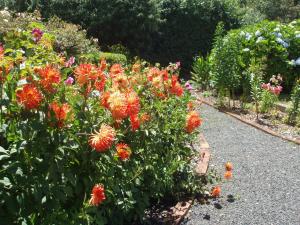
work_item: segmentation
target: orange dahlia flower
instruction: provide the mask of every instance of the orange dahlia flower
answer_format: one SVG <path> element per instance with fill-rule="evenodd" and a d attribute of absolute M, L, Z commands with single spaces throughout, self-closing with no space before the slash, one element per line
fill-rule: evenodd
<path fill-rule="evenodd" d="M 115 130 L 111 127 L 105 124 L 102 124 L 100 128 L 99 132 L 96 132 L 90 136 L 89 143 L 89 145 L 97 151 L 99 152 L 103 152 L 110 148 L 113 143 L 115 139 L 116 134 Z"/>
<path fill-rule="evenodd" d="M 139 129 L 140 125 L 140 121 L 137 114 L 133 115 L 131 115 L 130 118 L 130 120 L 132 131 L 137 131 L 135 130 Z"/>
<path fill-rule="evenodd" d="M 4 49 L 2 45 L 0 45 L 0 58 L 1 60 L 4 56 Z"/>
<path fill-rule="evenodd" d="M 124 71 L 124 70 L 120 64 L 113 64 L 110 69 L 110 75 L 113 79 L 114 78 L 118 75 L 123 73 Z"/>
<path fill-rule="evenodd" d="M 187 103 L 187 106 L 190 111 L 194 109 L 194 103 L 191 101 Z"/>
<path fill-rule="evenodd" d="M 228 180 L 232 178 L 232 171 L 226 171 L 224 175 L 224 178 Z"/>
<path fill-rule="evenodd" d="M 101 59 L 100 66 L 100 70 L 103 71 L 106 69 L 107 65 L 107 64 L 105 59 Z"/>
<path fill-rule="evenodd" d="M 190 112 L 189 112 L 186 118 L 186 130 L 188 133 L 192 133 L 196 128 L 200 126 L 202 122 L 201 118 L 200 118 L 198 113 L 196 111 L 192 111 Z"/>
<path fill-rule="evenodd" d="M 74 71 L 76 79 L 76 80 L 80 86 L 82 86 L 89 82 L 90 79 L 94 79 L 98 76 L 96 74 L 97 72 L 95 66 L 91 64 L 80 64 L 80 65 L 76 67 Z"/>
<path fill-rule="evenodd" d="M 225 164 L 225 167 L 226 171 L 232 171 L 233 167 L 232 163 L 228 162 Z"/>
<path fill-rule="evenodd" d="M 58 122 L 58 127 L 62 127 L 64 124 L 64 122 L 67 118 L 68 113 L 71 111 L 71 107 L 66 103 L 60 105 L 56 102 L 54 102 L 50 104 L 50 109 L 53 111 Z"/>
<path fill-rule="evenodd" d="M 40 83 L 43 88 L 48 92 L 55 92 L 54 85 L 59 83 L 61 80 L 61 76 L 59 70 L 50 66 L 45 66 L 47 67 L 36 69 L 36 70 L 40 77 L 41 78 Z"/>
<path fill-rule="evenodd" d="M 97 74 L 98 78 L 96 80 L 94 85 L 95 85 L 96 90 L 98 90 L 100 92 L 104 90 L 105 85 L 106 81 L 106 77 L 105 76 L 99 69 L 98 71 L 98 76 Z"/>
<path fill-rule="evenodd" d="M 24 105 L 25 108 L 29 110 L 38 108 L 42 100 L 42 96 L 40 92 L 37 88 L 37 87 L 32 84 L 25 84 L 22 89 L 23 90 L 18 90 L 17 93 L 16 91 L 17 101 L 23 105 Z"/>
<path fill-rule="evenodd" d="M 119 88 L 127 88 L 129 84 L 129 82 L 128 77 L 124 74 L 120 74 L 114 78 L 113 79 L 113 83 L 114 87 Z"/>
<path fill-rule="evenodd" d="M 109 105 L 108 100 L 110 96 L 110 92 L 104 92 L 101 97 L 101 105 L 106 108 L 109 109 Z"/>
<path fill-rule="evenodd" d="M 140 101 L 138 96 L 136 92 L 132 91 L 131 91 L 126 94 L 127 100 L 127 111 L 128 115 L 131 115 L 138 114 L 138 113 L 140 109 Z"/>
<path fill-rule="evenodd" d="M 93 187 L 92 191 L 91 198 L 89 201 L 89 205 L 90 204 L 94 206 L 98 206 L 100 204 L 106 199 L 104 186 L 101 184 L 97 184 Z"/>
<path fill-rule="evenodd" d="M 108 99 L 109 107 L 110 110 L 112 114 L 112 116 L 115 120 L 122 119 L 123 119 L 128 116 L 127 111 L 127 102 L 125 94 L 122 93 L 118 91 L 112 93 Z"/>
<path fill-rule="evenodd" d="M 152 81 L 154 77 L 156 77 L 160 75 L 160 71 L 159 68 L 155 67 L 154 67 L 150 69 L 147 75 L 147 77 L 149 81 Z"/>
<path fill-rule="evenodd" d="M 120 143 L 116 145 L 117 152 L 117 156 L 122 160 L 124 161 L 128 159 L 129 159 L 130 155 L 131 155 L 131 151 L 130 147 L 126 144 L 122 143 Z"/>
<path fill-rule="evenodd" d="M 141 66 L 139 63 L 135 63 L 132 67 L 132 72 L 133 72 L 137 73 L 140 72 Z"/>
<path fill-rule="evenodd" d="M 221 187 L 219 186 L 217 186 L 213 188 L 211 194 L 211 196 L 215 198 L 220 197 L 221 191 Z"/>

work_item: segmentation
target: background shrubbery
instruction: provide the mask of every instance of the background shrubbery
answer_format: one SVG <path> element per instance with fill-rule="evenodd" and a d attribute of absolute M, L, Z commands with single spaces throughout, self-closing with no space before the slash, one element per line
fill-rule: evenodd
<path fill-rule="evenodd" d="M 291 91 L 295 81 L 299 78 L 300 66 L 298 61 L 300 49 L 300 19 L 287 24 L 276 22 L 265 21 L 228 32 L 225 36 L 218 36 L 211 54 L 209 58 L 210 70 L 214 84 L 218 91 L 226 90 L 249 95 L 250 81 L 249 73 L 246 72 L 254 61 L 262 65 L 260 68 L 263 75 L 262 80 L 267 83 L 273 75 L 282 74 L 284 91 L 288 93 Z"/>

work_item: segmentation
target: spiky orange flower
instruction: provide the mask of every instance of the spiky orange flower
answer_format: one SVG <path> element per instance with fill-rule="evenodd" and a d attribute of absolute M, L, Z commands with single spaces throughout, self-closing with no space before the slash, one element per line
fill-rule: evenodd
<path fill-rule="evenodd" d="M 136 115 L 132 115 L 130 116 L 130 120 L 132 131 L 137 131 L 135 130 L 139 129 L 140 125 L 140 121 L 137 114 Z"/>
<path fill-rule="evenodd" d="M 101 97 L 101 105 L 106 108 L 109 109 L 109 105 L 108 100 L 110 96 L 110 92 L 103 92 L 102 96 Z"/>
<path fill-rule="evenodd" d="M 61 105 L 60 105 L 56 102 L 54 102 L 50 104 L 50 108 L 52 109 L 55 114 L 56 119 L 59 120 L 65 120 L 67 118 L 67 114 L 70 112 L 71 108 L 67 103 L 65 103 Z"/>
<path fill-rule="evenodd" d="M 123 73 L 124 71 L 124 70 L 120 64 L 113 64 L 110 69 L 110 74 L 111 78 L 114 78 L 118 75 Z"/>
<path fill-rule="evenodd" d="M 98 76 L 96 74 L 97 72 L 95 66 L 91 64 L 80 64 L 80 65 L 76 67 L 74 71 L 76 79 L 76 82 L 81 86 L 82 86 L 89 82 L 90 79 L 94 79 Z"/>
<path fill-rule="evenodd" d="M 124 161 L 128 159 L 129 159 L 129 158 L 131 154 L 131 150 L 130 148 L 127 144 L 121 143 L 117 144 L 116 147 L 117 153 L 116 153 L 119 158 Z"/>
<path fill-rule="evenodd" d="M 160 75 L 160 71 L 159 68 L 155 67 L 154 67 L 150 69 L 147 75 L 147 77 L 148 81 L 152 81 L 153 79 L 154 78 Z"/>
<path fill-rule="evenodd" d="M 97 76 L 98 76 L 94 84 L 97 91 L 98 90 L 100 92 L 102 92 L 104 89 L 106 81 L 106 77 L 105 76 L 100 70 L 101 69 L 98 69 L 98 73 Z"/>
<path fill-rule="evenodd" d="M 230 171 L 226 171 L 224 175 L 224 178 L 228 180 L 232 178 L 232 172 Z"/>
<path fill-rule="evenodd" d="M 108 98 L 109 108 L 112 114 L 112 116 L 115 120 L 122 119 L 123 119 L 128 116 L 127 111 L 127 102 L 125 94 L 122 93 L 118 91 L 113 92 L 115 93 L 110 94 L 110 97 Z"/>
<path fill-rule="evenodd" d="M 131 91 L 126 94 L 127 100 L 127 111 L 128 115 L 131 115 L 138 114 L 140 109 L 140 101 L 138 96 L 136 92 L 135 91 Z"/>
<path fill-rule="evenodd" d="M 114 78 L 113 79 L 113 83 L 114 87 L 121 89 L 122 88 L 127 88 L 129 84 L 129 82 L 128 77 L 124 74 L 120 74 Z"/>
<path fill-rule="evenodd" d="M 105 59 L 101 59 L 100 64 L 100 70 L 103 71 L 106 69 L 107 65 L 107 64 Z"/>
<path fill-rule="evenodd" d="M 18 90 L 16 93 L 17 97 L 17 101 L 23 105 L 24 105 L 25 108 L 29 110 L 38 108 L 42 100 L 42 96 L 40 92 L 37 88 L 37 87 L 32 84 L 25 84 L 22 89 L 23 90 Z"/>
<path fill-rule="evenodd" d="M 132 67 L 132 72 L 133 72 L 137 73 L 140 72 L 141 66 L 139 63 L 135 63 Z"/>
<path fill-rule="evenodd" d="M 103 152 L 110 148 L 113 143 L 115 139 L 116 134 L 115 130 L 111 127 L 105 124 L 102 124 L 100 128 L 99 132 L 96 132 L 90 136 L 89 143 L 89 145 L 97 151 L 99 152 Z"/>
<path fill-rule="evenodd" d="M 106 199 L 104 186 L 101 184 L 97 184 L 93 187 L 92 191 L 91 198 L 89 201 L 89 205 L 90 204 L 94 206 L 98 206 L 100 204 Z"/>
<path fill-rule="evenodd" d="M 198 113 L 196 111 L 192 111 L 188 113 L 186 117 L 186 130 L 188 133 L 192 133 L 196 128 L 200 126 L 202 122 L 201 118 L 200 118 Z"/>
<path fill-rule="evenodd" d="M 176 95 L 180 97 L 183 94 L 184 90 L 178 81 L 178 76 L 176 75 L 172 75 L 171 83 L 171 87 L 170 91 L 171 93 Z"/>
<path fill-rule="evenodd" d="M 232 163 L 228 162 L 225 164 L 225 167 L 226 171 L 232 171 L 233 167 Z"/>
<path fill-rule="evenodd" d="M 191 101 L 187 103 L 187 106 L 190 111 L 194 109 L 194 103 Z"/>
<path fill-rule="evenodd" d="M 213 188 L 211 194 L 211 196 L 215 198 L 220 197 L 221 191 L 221 187 L 219 186 L 217 186 Z"/>
<path fill-rule="evenodd" d="M 39 75 L 41 79 L 40 82 L 41 86 L 48 92 L 53 92 L 55 91 L 55 87 L 53 87 L 61 81 L 61 76 L 59 71 L 55 68 L 48 65 L 47 67 L 36 69 L 36 71 Z"/>

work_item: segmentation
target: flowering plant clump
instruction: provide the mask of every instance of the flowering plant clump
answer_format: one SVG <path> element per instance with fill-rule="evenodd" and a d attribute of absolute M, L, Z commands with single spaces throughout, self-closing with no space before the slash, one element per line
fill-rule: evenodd
<path fill-rule="evenodd" d="M 298 19 L 288 24 L 275 21 L 265 21 L 229 31 L 225 36 L 221 35 L 215 43 L 209 58 L 211 78 L 214 85 L 218 92 L 222 92 L 224 88 L 238 93 L 242 90 L 244 95 L 249 95 L 250 91 L 249 78 L 247 71 L 252 65 L 254 61 L 264 65 L 261 69 L 263 73 L 262 80 L 266 82 L 271 78 L 273 74 L 282 74 L 284 80 L 283 87 L 289 93 L 292 89 L 299 75 L 300 69 L 300 20 Z M 271 91 L 277 94 L 280 92 L 280 87 Z M 265 84 L 264 88 L 269 88 Z"/>
<path fill-rule="evenodd" d="M 280 85 L 282 82 L 282 77 L 278 74 L 277 76 L 273 75 L 270 80 L 269 83 L 264 83 L 260 86 L 263 90 L 261 100 L 261 112 L 268 112 L 275 104 L 278 100 L 278 97 L 282 90 L 283 89 L 281 85 Z"/>
<path fill-rule="evenodd" d="M 202 179 L 196 179 L 188 160 L 196 153 L 189 145 L 197 135 L 197 128 L 202 124 L 199 114 L 194 108 L 193 99 L 189 91 L 184 89 L 178 77 L 179 63 L 165 68 L 147 66 L 142 62 L 137 62 L 133 65 L 109 64 L 104 60 L 93 63 L 72 58 L 65 62 L 64 55 L 56 53 L 52 47 L 51 36 L 41 28 L 34 32 L 34 37 L 31 29 L 11 33 L 5 37 L 0 53 L 2 69 L 0 88 L 1 93 L 0 128 L 0 153 L 1 171 L 0 176 L 1 220 L 8 224 L 130 224 L 134 220 L 142 219 L 146 208 L 170 192 L 174 198 L 186 194 L 206 190 Z"/>

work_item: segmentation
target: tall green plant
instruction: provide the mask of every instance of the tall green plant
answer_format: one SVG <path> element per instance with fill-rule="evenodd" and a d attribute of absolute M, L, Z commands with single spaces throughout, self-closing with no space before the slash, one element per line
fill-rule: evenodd
<path fill-rule="evenodd" d="M 298 115 L 299 115 L 300 111 L 300 80 L 297 80 L 296 85 L 294 86 L 291 98 L 292 100 L 292 106 L 289 110 L 288 115 L 288 121 L 290 124 L 294 124 Z"/>
<path fill-rule="evenodd" d="M 200 56 L 196 58 L 192 66 L 192 73 L 191 71 L 192 76 L 192 80 L 195 84 L 197 86 L 205 90 L 208 89 L 210 80 L 209 67 L 209 65 L 207 59 L 202 56 Z"/>

